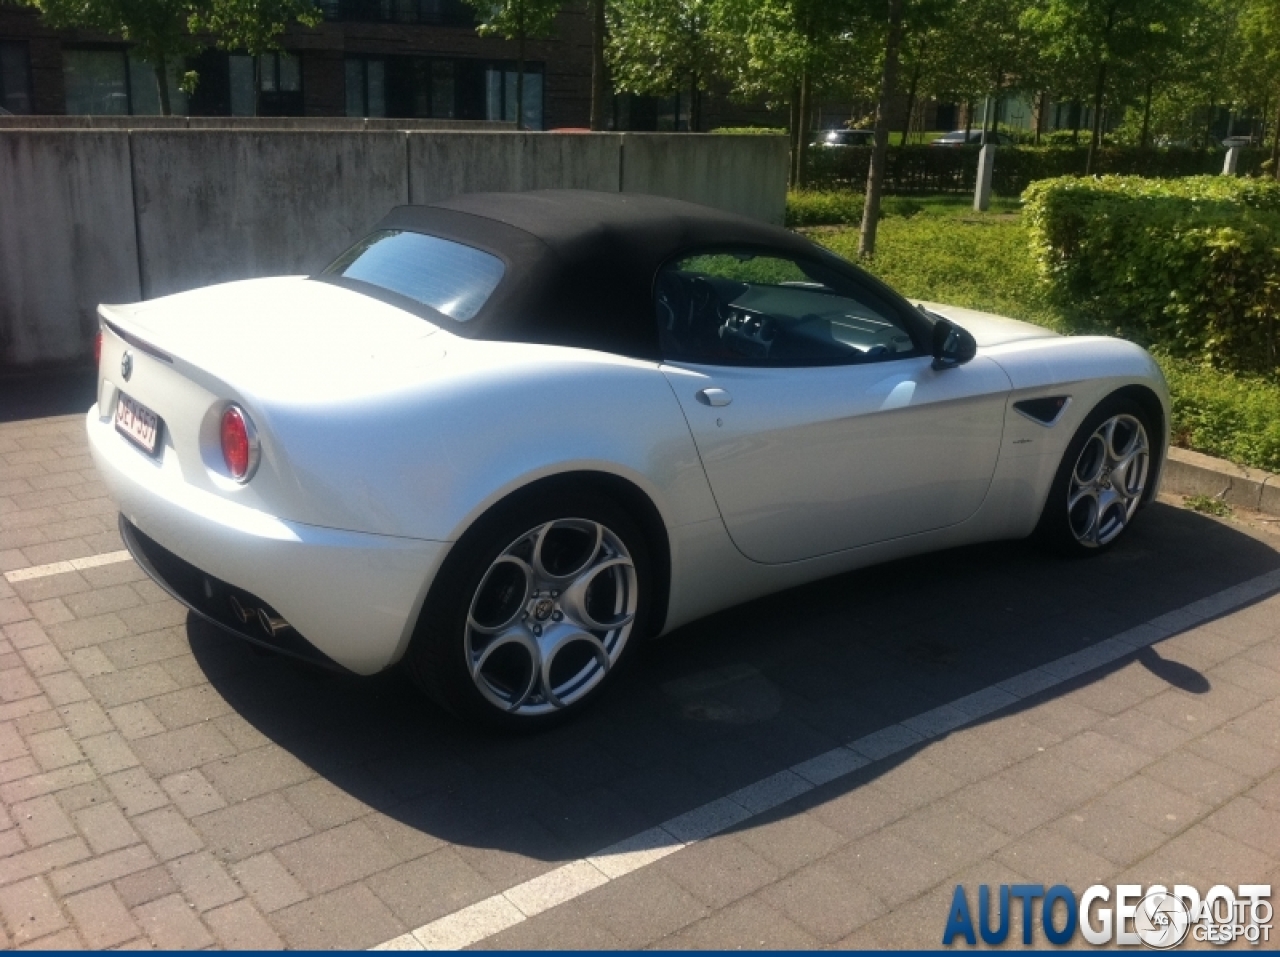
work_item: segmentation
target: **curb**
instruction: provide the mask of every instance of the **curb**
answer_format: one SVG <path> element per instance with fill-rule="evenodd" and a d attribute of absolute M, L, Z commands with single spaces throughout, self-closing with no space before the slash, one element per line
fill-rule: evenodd
<path fill-rule="evenodd" d="M 1246 467 L 1200 453 L 1174 447 L 1170 448 L 1161 481 L 1161 491 L 1189 496 L 1202 495 L 1216 498 L 1229 504 L 1273 515 L 1280 515 L 1280 475 Z"/>

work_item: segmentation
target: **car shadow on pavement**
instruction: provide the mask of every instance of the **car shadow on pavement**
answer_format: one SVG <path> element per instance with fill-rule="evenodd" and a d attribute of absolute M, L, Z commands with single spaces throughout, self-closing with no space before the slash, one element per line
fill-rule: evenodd
<path fill-rule="evenodd" d="M 78 368 L 48 372 L 16 373 L 0 375 L 0 423 L 87 412 L 96 400 L 97 379 L 95 370 Z"/>
<path fill-rule="evenodd" d="M 544 861 L 578 858 L 849 741 L 1077 651 L 1280 566 L 1280 553 L 1240 529 L 1159 503 L 1150 508 L 1118 548 L 1090 560 L 1066 560 L 1044 555 L 1023 542 L 965 547 L 851 573 L 781 593 L 710 617 L 645 645 L 605 701 L 570 725 L 535 736 L 501 736 L 465 727 L 424 700 L 397 671 L 367 679 L 331 674 L 255 652 L 191 616 L 187 628 L 193 652 L 212 685 L 256 730 L 335 785 L 384 815 L 450 844 Z M 1199 670 L 1166 657 L 1150 647 L 980 720 L 990 722 L 1088 684 L 1137 660 L 1153 676 L 1184 693 L 1203 694 L 1211 684 Z M 860 787 L 910 757 L 909 750 L 817 789 L 824 798 Z"/>

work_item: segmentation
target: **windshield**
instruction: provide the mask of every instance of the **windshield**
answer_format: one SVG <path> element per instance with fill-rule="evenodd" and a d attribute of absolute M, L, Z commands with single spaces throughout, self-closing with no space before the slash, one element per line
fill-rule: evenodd
<path fill-rule="evenodd" d="M 460 322 L 469 320 L 477 314 L 502 279 L 505 268 L 501 260 L 490 254 L 466 245 L 424 234 L 398 230 L 383 230 L 374 233 L 359 242 L 323 271 L 323 276 L 356 280 L 410 298 Z"/>

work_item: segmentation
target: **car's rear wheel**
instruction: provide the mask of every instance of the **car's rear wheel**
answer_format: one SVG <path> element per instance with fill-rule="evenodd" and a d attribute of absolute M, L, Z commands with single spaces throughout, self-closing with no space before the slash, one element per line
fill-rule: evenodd
<path fill-rule="evenodd" d="M 595 494 L 558 491 L 498 508 L 462 538 L 433 587 L 405 663 L 410 673 L 433 697 L 459 716 L 507 728 L 532 730 L 554 724 L 582 710 L 610 684 L 645 625 L 650 574 L 646 539 L 627 514 L 611 501 Z"/>
<path fill-rule="evenodd" d="M 1137 402 L 1121 395 L 1104 400 L 1083 422 L 1067 448 L 1051 488 L 1036 533 L 1041 542 L 1063 553 L 1079 555 L 1099 554 L 1112 546 L 1128 529 L 1144 501 L 1152 474 L 1153 428 L 1149 414 Z"/>

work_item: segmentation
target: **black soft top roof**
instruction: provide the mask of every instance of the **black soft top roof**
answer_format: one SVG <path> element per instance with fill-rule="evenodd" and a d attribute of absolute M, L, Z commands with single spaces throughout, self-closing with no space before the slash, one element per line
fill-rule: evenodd
<path fill-rule="evenodd" d="M 375 228 L 420 232 L 460 242 L 500 257 L 507 268 L 503 280 L 476 316 L 467 322 L 448 322 L 448 331 L 468 337 L 558 344 L 648 358 L 660 357 L 651 288 L 659 267 L 673 256 L 690 249 L 729 245 L 766 247 L 809 257 L 834 258 L 798 234 L 737 215 L 682 201 L 646 195 L 572 190 L 544 190 L 527 192 L 467 194 L 435 204 L 394 208 Z M 396 296 L 393 301 L 439 323 L 440 317 L 426 308 Z"/>

